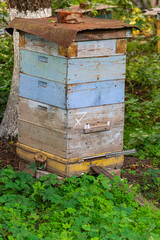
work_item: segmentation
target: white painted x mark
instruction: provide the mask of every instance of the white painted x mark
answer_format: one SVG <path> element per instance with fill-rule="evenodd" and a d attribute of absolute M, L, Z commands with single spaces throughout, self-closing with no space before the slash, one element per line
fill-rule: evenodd
<path fill-rule="evenodd" d="M 81 123 L 80 123 L 87 113 L 88 112 L 80 112 L 75 114 L 79 115 L 83 114 L 80 119 L 76 119 L 78 118 L 74 119 L 76 120 L 76 125 L 75 123 L 74 129 L 77 125 L 81 125 Z"/>

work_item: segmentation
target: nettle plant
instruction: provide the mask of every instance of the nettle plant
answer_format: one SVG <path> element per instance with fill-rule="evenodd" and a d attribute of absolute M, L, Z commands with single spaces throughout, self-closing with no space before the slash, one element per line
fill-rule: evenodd
<path fill-rule="evenodd" d="M 134 147 L 138 150 L 137 156 L 141 159 L 150 158 L 154 164 L 159 166 L 160 152 L 160 126 L 159 122 L 160 110 L 159 106 L 160 104 L 160 92 L 159 88 L 160 70 L 160 57 L 157 53 L 157 38 L 147 39 L 141 36 L 141 39 L 136 39 L 128 44 L 127 70 L 126 85 L 126 102 L 125 129 L 125 133 L 124 137 L 125 143 L 125 148 L 129 148 Z M 140 40 L 143 40 L 142 44 Z"/>

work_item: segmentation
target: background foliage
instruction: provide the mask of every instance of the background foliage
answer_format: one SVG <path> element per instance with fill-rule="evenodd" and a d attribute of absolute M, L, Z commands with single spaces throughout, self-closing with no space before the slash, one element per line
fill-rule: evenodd
<path fill-rule="evenodd" d="M 0 39 L 0 122 L 1 122 L 6 105 L 10 89 L 11 79 L 12 79 L 13 59 L 13 44 L 12 37 L 5 33 L 3 35 L 3 30 L 6 25 L 7 25 L 8 17 L 7 5 L 6 2 L 0 2 L 0 28 L 1 32 Z"/>

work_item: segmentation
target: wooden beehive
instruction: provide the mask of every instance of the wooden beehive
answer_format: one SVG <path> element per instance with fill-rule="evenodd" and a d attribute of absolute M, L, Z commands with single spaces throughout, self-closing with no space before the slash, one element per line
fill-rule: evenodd
<path fill-rule="evenodd" d="M 35 157 L 37 153 L 41 153 L 47 160 L 47 170 L 54 172 L 62 176 L 80 175 L 81 173 L 90 171 L 90 166 L 98 165 L 108 168 L 120 168 L 123 163 L 123 156 L 112 157 L 107 159 L 103 157 L 95 158 L 103 153 L 121 151 L 123 147 L 124 107 L 124 93 L 125 79 L 127 38 L 132 36 L 132 26 L 120 21 L 103 20 L 96 20 L 85 18 L 83 23 L 79 24 L 57 24 L 53 18 L 50 24 L 47 19 L 36 20 L 22 19 L 24 20 L 16 19 L 7 27 L 9 32 L 13 28 L 20 30 L 20 68 L 19 91 L 19 128 L 17 150 L 18 155 L 29 162 L 35 162 Z M 93 158 L 85 161 L 87 156 L 93 156 Z"/>

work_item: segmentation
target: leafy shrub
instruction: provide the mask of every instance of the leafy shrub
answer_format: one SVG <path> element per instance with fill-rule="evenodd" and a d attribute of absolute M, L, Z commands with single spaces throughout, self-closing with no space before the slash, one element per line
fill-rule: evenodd
<path fill-rule="evenodd" d="M 0 122 L 1 122 L 6 105 L 10 89 L 10 85 L 12 76 L 13 62 L 13 44 L 12 39 L 9 35 L 5 34 L 4 35 L 0 35 Z M 7 24 L 8 14 L 7 5 L 6 1 L 2 1 L 4 2 L 0 2 L 0 27 L 5 28 L 6 24 Z"/>
<path fill-rule="evenodd" d="M 149 42 L 142 43 L 144 44 L 137 43 L 138 40 L 133 41 L 127 45 L 129 45 L 128 52 L 129 50 L 127 65 L 126 90 L 126 104 L 125 127 L 125 134 L 124 138 L 125 142 L 125 148 L 129 148 L 136 147 L 140 153 L 136 154 L 142 159 L 147 158 L 152 158 L 156 164 L 160 164 L 158 160 L 160 156 L 160 123 L 159 125 L 160 107 L 159 109 L 160 102 L 160 55 L 155 52 L 156 50 L 152 45 L 157 45 L 154 38 Z"/>
<path fill-rule="evenodd" d="M 73 177 L 62 181 L 57 181 L 57 176 L 53 174 L 48 175 L 37 180 L 32 178 L 28 173 L 20 173 L 14 172 L 10 166 L 9 168 L 0 171 L 0 239 L 15 239 L 19 240 L 24 239 L 44 239 L 48 240 L 53 239 L 67 240 L 82 239 L 91 240 L 128 239 L 138 239 L 142 240 L 157 239 L 160 237 L 160 210 L 155 211 L 152 207 L 146 206 L 141 207 L 138 203 L 133 200 L 134 194 L 132 193 L 125 194 L 123 189 L 118 187 L 119 178 L 115 177 L 114 183 L 101 175 L 96 178 L 85 174 L 80 178 Z M 124 182 L 124 190 L 129 186 Z"/>
<path fill-rule="evenodd" d="M 4 35 L 0 37 L 0 122 L 1 122 L 6 105 L 10 89 L 11 80 L 12 78 L 13 60 L 13 44 L 12 39 L 10 36 Z"/>

